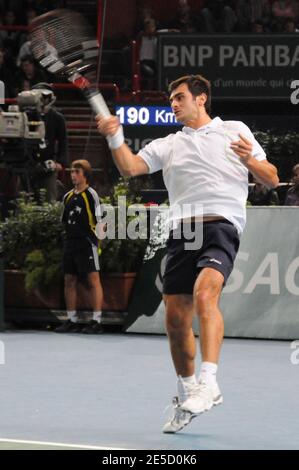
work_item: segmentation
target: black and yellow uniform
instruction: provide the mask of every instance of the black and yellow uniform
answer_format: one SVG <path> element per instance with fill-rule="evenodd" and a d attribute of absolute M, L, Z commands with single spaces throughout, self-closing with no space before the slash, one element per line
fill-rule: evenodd
<path fill-rule="evenodd" d="M 98 240 L 95 233 L 95 228 L 101 217 L 101 209 L 98 195 L 93 188 L 87 187 L 84 191 L 77 193 L 73 190 L 69 191 L 64 197 L 63 201 L 64 205 L 64 210 L 62 220 L 65 226 L 66 233 L 66 237 L 64 249 L 63 264 L 65 274 L 69 274 L 80 275 L 91 272 L 99 271 Z"/>

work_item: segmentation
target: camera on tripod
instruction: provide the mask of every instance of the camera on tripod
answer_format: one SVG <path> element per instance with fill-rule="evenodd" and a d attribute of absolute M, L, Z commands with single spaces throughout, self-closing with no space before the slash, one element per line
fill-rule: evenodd
<path fill-rule="evenodd" d="M 45 146 L 45 126 L 41 116 L 42 111 L 46 101 L 48 99 L 43 90 L 32 90 L 19 93 L 17 97 L 17 105 L 10 105 L 7 112 L 0 112 L 0 143 L 1 147 L 0 156 L 0 160 L 6 164 L 19 167 L 31 163 L 37 162 L 39 154 Z"/>

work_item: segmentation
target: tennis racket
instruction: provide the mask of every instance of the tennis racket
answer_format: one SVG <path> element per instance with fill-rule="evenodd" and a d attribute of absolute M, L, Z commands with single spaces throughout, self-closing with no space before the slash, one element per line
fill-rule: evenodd
<path fill-rule="evenodd" d="M 95 114 L 104 117 L 109 117 L 111 114 L 105 101 L 98 89 L 97 69 L 97 65 L 99 54 L 99 46 L 98 42 L 94 37 L 92 29 L 86 20 L 80 13 L 65 9 L 56 9 L 40 16 L 34 19 L 30 25 L 30 32 L 31 48 L 34 56 L 41 66 L 51 73 L 60 75 L 65 77 L 83 92 Z"/>

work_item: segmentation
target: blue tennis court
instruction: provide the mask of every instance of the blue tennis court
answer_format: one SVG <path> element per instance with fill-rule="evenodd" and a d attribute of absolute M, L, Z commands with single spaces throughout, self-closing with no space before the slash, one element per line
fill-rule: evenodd
<path fill-rule="evenodd" d="M 0 335 L 5 347 L 5 364 L 0 366 L 0 411 L 1 415 L 0 432 L 0 449 L 167 449 L 171 450 L 234 449 L 299 449 L 297 410 L 298 405 L 299 367 L 292 364 L 290 342 L 229 339 L 224 340 L 222 361 L 219 370 L 219 381 L 224 397 L 224 404 L 197 418 L 181 432 L 175 435 L 165 435 L 161 433 L 161 428 L 168 415 L 164 412 L 176 390 L 176 377 L 171 364 L 166 336 L 122 334 L 106 334 L 99 336 L 74 335 L 61 336 L 52 332 L 34 331 L 14 331 Z"/>

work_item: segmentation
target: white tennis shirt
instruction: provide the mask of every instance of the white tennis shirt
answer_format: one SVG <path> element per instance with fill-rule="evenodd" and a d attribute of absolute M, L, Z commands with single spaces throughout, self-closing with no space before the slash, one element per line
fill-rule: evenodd
<path fill-rule="evenodd" d="M 210 123 L 197 129 L 186 127 L 176 133 L 153 141 L 137 153 L 147 162 L 150 174 L 162 169 L 164 182 L 169 194 L 170 212 L 170 224 L 175 227 L 175 222 L 182 217 L 177 209 L 187 205 L 193 206 L 190 215 L 214 215 L 223 216 L 234 224 L 240 236 L 246 224 L 246 204 L 248 193 L 248 171 L 238 155 L 230 148 L 231 142 L 240 139 L 239 132 L 251 141 L 253 145 L 253 157 L 260 161 L 266 159 L 266 154 L 248 127 L 242 121 L 224 121 L 217 116 Z M 195 205 L 201 205 L 202 209 L 197 209 Z"/>

